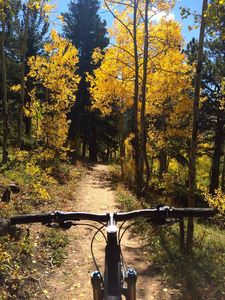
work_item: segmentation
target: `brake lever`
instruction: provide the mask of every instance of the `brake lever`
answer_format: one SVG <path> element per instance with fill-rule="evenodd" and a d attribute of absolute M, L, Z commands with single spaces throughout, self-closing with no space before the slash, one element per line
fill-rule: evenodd
<path fill-rule="evenodd" d="M 168 212 L 169 212 L 171 208 L 162 204 L 161 204 L 156 207 L 156 208 L 158 212 L 158 216 L 155 217 L 150 219 L 149 222 L 155 225 L 169 225 L 167 226 L 173 225 L 178 222 L 179 222 L 179 219 L 173 219 L 167 220 L 168 216 Z"/>
<path fill-rule="evenodd" d="M 155 225 L 166 225 L 167 221 L 166 218 L 162 217 L 157 217 L 159 218 L 152 218 L 147 221 L 147 222 L 152 224 Z"/>
<path fill-rule="evenodd" d="M 167 223 L 167 212 L 168 212 L 170 208 L 169 207 L 162 204 L 160 204 L 156 206 L 157 212 L 158 210 L 158 215 L 155 217 L 150 219 L 150 222 L 154 224 L 155 225 L 166 225 Z"/>
<path fill-rule="evenodd" d="M 50 228 L 59 229 L 67 230 L 71 228 L 72 226 L 76 226 L 77 224 L 73 222 L 69 221 L 65 222 L 53 223 L 50 223 L 42 224 Z"/>
<path fill-rule="evenodd" d="M 179 217 L 178 219 L 171 219 L 166 221 L 166 225 L 171 226 L 175 224 L 180 222 L 180 221 Z"/>
<path fill-rule="evenodd" d="M 162 217 L 160 218 L 154 218 L 147 220 L 147 222 L 153 225 L 162 226 L 171 226 L 179 222 L 181 220 L 179 219 L 173 219 L 167 220 L 166 218 Z"/>

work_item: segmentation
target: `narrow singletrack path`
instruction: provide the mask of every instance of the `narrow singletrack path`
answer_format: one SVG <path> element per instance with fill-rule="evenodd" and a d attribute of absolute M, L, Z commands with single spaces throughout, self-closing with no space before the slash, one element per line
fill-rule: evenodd
<path fill-rule="evenodd" d="M 71 228 L 68 232 L 70 243 L 67 248 L 68 256 L 60 267 L 55 269 L 42 280 L 43 290 L 47 291 L 48 299 L 53 300 L 92 300 L 92 293 L 90 275 L 95 269 L 91 255 L 90 246 L 91 240 L 95 230 L 89 227 L 78 226 Z M 115 192 L 111 183 L 107 165 L 99 164 L 91 165 L 85 176 L 74 190 L 71 201 L 67 202 L 67 206 L 63 210 L 70 211 L 90 211 L 100 213 L 119 210 L 118 205 L 115 201 Z M 124 258 L 128 266 L 132 266 L 138 271 L 138 279 L 137 286 L 138 300 L 150 300 L 155 299 L 159 300 L 168 299 L 176 299 L 172 297 L 169 289 L 167 289 L 162 279 L 156 272 L 153 264 L 146 260 L 143 242 L 133 233 L 128 231 L 125 235 L 122 241 Z M 99 263 L 100 269 L 103 273 L 104 253 L 104 239 L 99 233 L 94 243 L 94 250 L 97 262 Z"/>

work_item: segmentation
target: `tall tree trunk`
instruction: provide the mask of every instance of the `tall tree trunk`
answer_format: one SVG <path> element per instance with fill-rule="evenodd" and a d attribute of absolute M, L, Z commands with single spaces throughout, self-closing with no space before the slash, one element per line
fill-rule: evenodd
<path fill-rule="evenodd" d="M 21 143 L 21 139 L 23 134 L 24 126 L 24 122 L 23 118 L 24 116 L 23 112 L 24 108 L 25 88 L 25 74 L 26 54 L 27 43 L 28 33 L 28 25 L 30 13 L 30 8 L 28 7 L 27 6 L 26 11 L 24 29 L 24 34 L 22 42 L 21 51 L 21 92 L 19 110 L 18 129 L 18 144 L 20 147 Z"/>
<path fill-rule="evenodd" d="M 223 113 L 224 113 L 221 109 L 217 117 L 217 121 L 215 134 L 215 138 L 214 151 L 212 161 L 211 175 L 210 182 L 210 186 L 209 191 L 211 194 L 215 194 L 215 190 L 219 188 L 220 165 L 220 163 L 221 157 L 223 153 L 224 133 L 223 127 L 224 123 L 222 117 L 223 119 Z"/>
<path fill-rule="evenodd" d="M 119 114 L 118 123 L 120 138 L 119 142 L 120 152 L 120 157 L 121 175 L 123 179 L 124 177 L 124 171 L 125 153 L 125 134 L 124 132 L 125 122 L 124 118 L 125 119 L 123 112 L 122 114 Z"/>
<path fill-rule="evenodd" d="M 105 161 L 108 163 L 109 162 L 110 154 L 110 145 L 107 145 L 107 149 Z"/>
<path fill-rule="evenodd" d="M 225 145 L 224 143 L 223 152 L 224 152 L 223 161 L 222 175 L 221 182 L 221 189 L 224 194 L 225 192 Z"/>
<path fill-rule="evenodd" d="M 86 145 L 86 140 L 84 137 L 82 145 L 82 157 L 85 158 L 86 156 L 86 149 L 87 143 Z"/>
<path fill-rule="evenodd" d="M 180 252 L 183 254 L 185 251 L 185 229 L 184 220 L 182 217 L 179 221 L 180 235 Z"/>
<path fill-rule="evenodd" d="M 154 158 L 153 154 L 151 154 L 150 159 L 149 169 L 150 177 L 152 175 L 153 171 Z"/>
<path fill-rule="evenodd" d="M 199 38 L 199 43 L 197 60 L 196 73 L 195 83 L 194 98 L 193 108 L 192 125 L 192 135 L 190 151 L 189 172 L 189 194 L 188 201 L 189 207 L 195 206 L 195 197 L 194 197 L 196 186 L 196 167 L 197 145 L 198 128 L 199 118 L 199 100 L 200 96 L 201 78 L 202 65 L 203 55 L 204 33 L 205 29 L 205 19 L 204 15 L 207 9 L 208 4 L 208 0 L 203 0 L 202 11 L 201 24 Z M 186 246 L 186 250 L 187 254 L 191 254 L 193 249 L 193 241 L 194 225 L 193 218 L 189 217 L 188 220 L 187 241 Z"/>
<path fill-rule="evenodd" d="M 145 188 L 144 186 L 143 195 L 147 189 L 149 185 L 149 182 L 151 174 L 151 169 L 148 158 L 147 149 L 146 144 L 147 146 L 147 131 L 145 128 L 145 146 L 144 153 L 145 159 L 146 175 Z"/>
<path fill-rule="evenodd" d="M 141 185 L 140 164 L 140 151 L 139 130 L 139 121 L 138 112 L 139 90 L 139 68 L 137 42 L 137 18 L 138 4 L 138 0 L 134 0 L 134 6 L 133 27 L 133 42 L 134 48 L 135 68 L 135 72 L 134 93 L 133 114 L 134 137 L 134 145 L 135 167 L 135 175 L 136 189 L 136 193 L 138 197 L 141 195 L 142 186 Z"/>
<path fill-rule="evenodd" d="M 90 124 L 91 126 L 90 131 L 89 149 L 89 159 L 93 162 L 97 162 L 97 149 L 96 132 L 96 126 L 95 117 L 94 113 L 91 113 L 90 116 L 91 120 Z"/>
<path fill-rule="evenodd" d="M 140 126 L 140 180 L 141 190 L 143 193 L 144 181 L 144 164 L 146 164 L 148 171 L 148 165 L 146 149 L 146 120 L 145 116 L 146 106 L 146 91 L 147 77 L 148 55 L 148 35 L 149 31 L 148 24 L 149 23 L 148 18 L 148 12 L 149 0 L 145 0 L 145 6 L 144 27 L 144 50 L 143 65 L 142 86 L 141 105 Z"/>
<path fill-rule="evenodd" d="M 6 87 L 7 82 L 6 69 L 5 55 L 4 51 L 5 39 L 5 21 L 4 8 L 1 12 L 2 33 L 1 36 L 1 48 L 0 53 L 2 65 L 2 95 L 3 119 L 3 134 L 2 147 L 3 153 L 2 162 L 5 163 L 8 161 L 8 113 L 8 109 L 7 90 L 7 85 Z"/>
<path fill-rule="evenodd" d="M 31 117 L 26 117 L 26 115 L 24 119 L 25 127 L 25 133 L 27 137 L 31 138 L 32 121 Z"/>
<path fill-rule="evenodd" d="M 162 179 L 163 173 L 165 173 L 167 170 L 167 154 L 165 149 L 162 149 L 159 154 L 159 178 Z"/>
<path fill-rule="evenodd" d="M 85 125 L 84 131 L 82 145 L 82 157 L 84 158 L 86 157 L 87 143 L 87 129 L 85 124 L 84 127 Z"/>

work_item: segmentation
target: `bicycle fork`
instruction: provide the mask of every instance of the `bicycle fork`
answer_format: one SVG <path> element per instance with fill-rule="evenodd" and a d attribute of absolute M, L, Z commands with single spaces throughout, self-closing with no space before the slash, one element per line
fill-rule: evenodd
<path fill-rule="evenodd" d="M 131 268 L 130 268 L 126 271 L 126 275 L 125 280 L 127 284 L 127 289 L 124 290 L 123 293 L 126 297 L 126 300 L 136 300 L 136 288 L 137 274 L 135 270 Z"/>
<path fill-rule="evenodd" d="M 137 274 L 135 270 L 131 268 L 129 268 L 126 272 L 125 279 L 126 284 L 127 282 L 127 288 L 123 288 L 122 290 L 122 294 L 126 297 L 126 300 L 136 300 L 136 288 Z M 94 271 L 91 276 L 91 280 L 93 291 L 93 299 L 96 300 L 103 300 L 103 282 L 101 274 L 99 271 Z"/>
<path fill-rule="evenodd" d="M 103 300 L 103 282 L 101 274 L 99 271 L 94 271 L 91 275 L 91 280 L 93 292 L 93 299 L 96 300 Z"/>

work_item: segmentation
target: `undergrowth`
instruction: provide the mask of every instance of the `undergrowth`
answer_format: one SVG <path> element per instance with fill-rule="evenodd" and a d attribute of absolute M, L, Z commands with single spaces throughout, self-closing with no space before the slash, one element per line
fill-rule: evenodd
<path fill-rule="evenodd" d="M 29 271 L 29 267 L 31 260 L 31 252 L 32 254 L 31 246 L 26 235 L 23 234 L 22 236 L 8 236 L 0 237 L 0 299 L 24 299 L 27 295 L 26 291 L 23 288 L 23 284 L 28 276 Z"/>
<path fill-rule="evenodd" d="M 46 229 L 41 236 L 41 246 L 48 250 L 49 251 L 50 261 L 52 264 L 58 267 L 61 265 L 65 258 L 67 253 L 65 247 L 68 245 L 69 241 L 67 235 L 63 232 L 57 229 Z"/>
<path fill-rule="evenodd" d="M 33 299 L 33 296 L 38 297 L 43 293 L 40 283 L 44 270 L 60 266 L 66 256 L 66 247 L 69 241 L 65 232 L 61 230 L 56 230 L 38 226 L 33 224 L 30 231 L 24 226 L 20 226 L 20 230 L 16 230 L 10 234 L 0 235 L 0 300 L 17 299 L 24 300 Z M 40 212 L 64 209 L 66 202 L 72 197 L 71 192 L 85 170 L 81 167 L 76 167 L 64 162 L 59 163 L 51 168 L 51 173 L 45 176 L 46 172 L 42 169 L 28 164 L 28 169 L 26 159 L 22 161 L 12 160 L 6 165 L 1 166 L 0 175 L 0 198 L 6 186 L 12 182 L 16 183 L 20 189 L 19 194 L 12 194 L 9 202 L 0 202 L 0 218 L 8 218 L 13 215 L 18 214 Z M 47 194 L 42 193 L 40 188 L 34 190 L 34 184 L 39 182 L 41 189 L 43 187 Z M 48 197 L 41 197 L 47 195 L 48 193 Z"/>
<path fill-rule="evenodd" d="M 149 258 L 160 270 L 163 276 L 171 287 L 180 289 L 180 295 L 178 299 L 182 300 L 205 299 L 212 300 L 221 299 L 225 299 L 225 239 L 224 232 L 215 226 L 210 226 L 209 224 L 195 223 L 194 253 L 192 257 L 183 256 L 180 252 L 179 245 L 179 226 L 177 225 L 162 227 L 164 226 L 153 226 L 143 221 L 138 221 L 135 230 L 144 238 L 147 245 Z M 141 203 L 137 201 L 136 197 L 120 184 L 117 188 L 117 200 L 121 205 L 123 210 L 132 210 L 142 207 Z"/>

